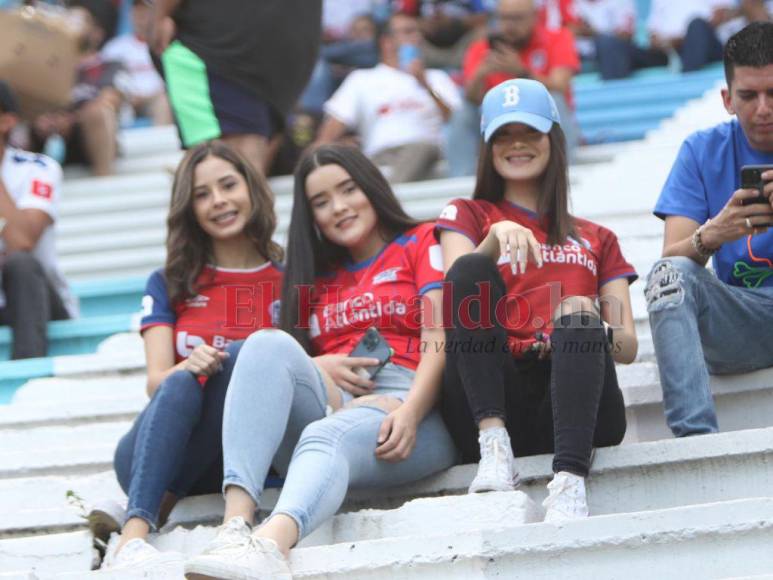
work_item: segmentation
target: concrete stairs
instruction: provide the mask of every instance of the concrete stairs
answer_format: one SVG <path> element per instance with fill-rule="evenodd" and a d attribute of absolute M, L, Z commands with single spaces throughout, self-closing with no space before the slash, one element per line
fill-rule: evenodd
<path fill-rule="evenodd" d="M 631 289 L 641 348 L 638 362 L 617 369 L 628 412 L 629 429 L 623 446 L 597 450 L 588 485 L 591 519 L 558 525 L 538 523 L 551 471 L 550 455 L 518 459 L 523 484 L 519 493 L 464 495 L 477 466 L 458 466 L 410 486 L 376 491 L 351 491 L 341 512 L 293 551 L 291 564 L 295 578 L 323 580 L 530 578 L 673 579 L 766 578 L 773 573 L 773 373 L 773 368 L 742 376 L 714 377 L 712 383 L 723 433 L 674 441 L 664 425 L 658 374 L 652 353 L 641 281 Z M 97 557 L 83 519 L 85 505 L 101 498 L 123 498 L 110 466 L 116 442 L 145 403 L 143 355 L 140 338 L 130 329 L 103 342 L 95 354 L 52 358 L 51 377 L 29 381 L 0 412 L 0 580 L 85 578 Z M 162 169 L 172 144 L 168 131 L 152 129 L 145 136 L 127 132 L 123 146 L 141 172 L 103 180 L 70 180 L 60 230 L 68 274 L 84 282 L 112 274 L 141 276 L 161 262 L 157 251 L 168 196 L 169 178 Z M 681 139 L 700 124 L 709 125 L 723 118 L 716 93 L 685 108 L 651 136 L 633 146 L 620 145 L 613 155 L 596 153 L 596 162 L 573 169 L 574 212 L 606 224 L 618 234 L 625 254 L 643 277 L 659 254 L 663 226 L 649 213 Z M 219 495 L 183 499 L 173 512 L 170 525 L 153 540 L 159 548 L 194 553 L 210 538 L 223 510 Z M 471 180 L 437 180 L 397 188 L 408 210 L 418 216 L 433 217 L 450 197 L 470 195 Z M 274 181 L 282 229 L 286 227 L 289 205 L 288 179 Z M 87 251 L 94 243 L 112 248 L 113 264 L 100 264 Z M 182 578 L 179 574 L 114 574 L 103 578 Z M 279 490 L 268 489 L 261 509 L 273 507 Z"/>

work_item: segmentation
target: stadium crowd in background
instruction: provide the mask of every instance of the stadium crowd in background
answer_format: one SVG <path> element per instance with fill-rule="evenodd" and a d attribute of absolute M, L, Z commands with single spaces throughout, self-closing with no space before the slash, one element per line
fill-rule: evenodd
<path fill-rule="evenodd" d="M 380 64 L 374 68 L 352 72 L 325 105 L 326 118 L 320 128 L 315 146 L 335 141 L 351 130 L 357 133 L 364 152 L 378 164 L 390 168 L 390 180 L 394 183 L 420 180 L 432 175 L 436 162 L 441 158 L 442 132 L 443 124 L 461 104 L 461 99 L 453 82 L 445 71 L 434 69 L 426 70 L 420 52 L 411 49 L 419 44 L 421 35 L 417 18 L 397 12 L 381 28 L 379 38 Z"/>
<path fill-rule="evenodd" d="M 320 37 L 321 0 L 275 0 L 253 3 L 231 0 L 214 3 L 208 0 L 160 0 L 154 3 L 150 39 L 151 48 L 162 61 L 170 101 L 183 146 L 187 148 L 211 139 L 222 139 L 237 149 L 260 170 L 265 172 L 269 165 L 271 140 L 282 131 L 286 117 L 308 81 L 316 59 Z"/>
<path fill-rule="evenodd" d="M 376 161 L 399 180 L 439 175 L 472 175 L 480 144 L 476 131 L 480 99 L 484 91 L 507 78 L 532 77 L 546 84 L 556 100 L 572 152 L 583 141 L 576 121 L 570 85 L 574 74 L 596 70 L 603 79 L 625 78 L 642 67 L 663 66 L 690 71 L 721 59 L 722 43 L 748 22 L 771 18 L 771 0 L 651 0 L 648 4 L 632 0 L 317 0 L 294 9 L 284 4 L 247 13 L 237 4 L 212 10 L 206 2 L 122 0 L 132 6 L 132 33 L 112 39 L 121 0 L 70 0 L 66 5 L 84 10 L 89 29 L 80 78 L 71 107 L 40 116 L 32 125 L 32 148 L 65 163 L 87 163 L 96 174 L 111 174 L 117 153 L 115 128 L 138 121 L 162 124 L 174 119 L 185 147 L 219 136 L 234 144 L 270 175 L 287 174 L 309 144 L 329 141 L 331 124 L 322 119 L 350 90 L 330 99 L 349 75 L 363 69 L 400 69 L 399 62 L 386 65 L 382 59 L 379 30 L 397 13 L 416 17 L 421 35 L 397 43 L 414 46 L 414 53 L 426 69 L 440 68 L 456 82 L 461 104 L 442 111 L 442 132 L 438 138 L 435 106 L 413 112 L 432 128 L 427 142 L 441 147 L 435 171 L 417 171 L 415 166 L 429 163 L 424 155 L 421 163 L 383 156 Z M 345 115 L 346 137 L 360 144 L 368 155 L 374 155 L 380 144 L 368 142 L 373 116 L 350 110 Z M 146 40 L 157 58 L 167 47 L 163 61 L 155 60 L 171 95 L 173 117 L 163 94 L 161 77 L 151 68 Z M 209 87 L 209 93 L 186 89 L 188 82 Z M 646 17 L 636 12 L 645 4 L 650 7 Z M 394 109 L 388 107 L 382 112 L 386 120 Z M 453 106 L 457 96 L 441 99 Z M 423 87 L 418 77 L 412 90 Z M 406 134 L 405 142 L 416 141 Z"/>
<path fill-rule="evenodd" d="M 62 163 L 81 163 L 89 166 L 95 176 L 112 175 L 117 154 L 117 140 L 120 110 L 128 97 L 130 78 L 120 60 L 107 58 L 101 51 L 107 41 L 114 36 L 117 24 L 117 10 L 112 4 L 103 0 L 73 0 L 68 3 L 70 12 L 78 17 L 83 23 L 83 51 L 76 72 L 76 79 L 69 106 L 64 109 L 44 113 L 36 117 L 31 124 L 32 151 L 44 152 Z"/>

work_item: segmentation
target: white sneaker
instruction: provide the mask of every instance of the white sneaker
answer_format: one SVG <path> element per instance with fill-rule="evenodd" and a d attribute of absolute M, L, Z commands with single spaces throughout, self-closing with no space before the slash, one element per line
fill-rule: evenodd
<path fill-rule="evenodd" d="M 227 580 L 291 580 L 292 578 L 287 561 L 273 540 L 257 537 L 251 534 L 248 526 L 240 516 L 230 520 L 223 526 L 215 538 L 201 554 L 187 561 L 185 565 L 185 575 L 188 580 L 220 579 Z"/>
<path fill-rule="evenodd" d="M 183 570 L 184 560 L 182 554 L 175 552 L 161 552 L 140 538 L 135 538 L 126 543 L 117 553 L 109 552 L 96 575 L 105 575 L 111 572 L 127 570 L 133 573 L 152 572 L 152 578 L 169 577 L 167 578 L 179 577 Z"/>
<path fill-rule="evenodd" d="M 546 509 L 545 522 L 558 523 L 569 520 L 587 518 L 589 514 L 586 496 L 585 478 L 571 473 L 562 471 L 555 474 L 553 479 L 547 486 L 550 495 L 544 500 L 543 505 Z"/>
<path fill-rule="evenodd" d="M 473 493 L 492 491 L 512 491 L 518 486 L 518 476 L 508 433 L 504 427 L 496 427 L 480 431 L 479 440 L 481 457 L 477 473 L 470 486 L 468 492 Z"/>
<path fill-rule="evenodd" d="M 126 520 L 126 506 L 114 500 L 107 499 L 96 502 L 87 515 L 88 526 L 94 537 L 105 542 L 108 541 L 112 533 L 119 532 Z"/>

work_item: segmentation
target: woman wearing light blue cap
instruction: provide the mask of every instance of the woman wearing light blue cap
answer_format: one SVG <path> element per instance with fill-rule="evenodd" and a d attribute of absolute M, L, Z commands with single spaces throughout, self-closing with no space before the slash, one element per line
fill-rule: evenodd
<path fill-rule="evenodd" d="M 444 417 L 465 462 L 481 461 L 469 492 L 512 490 L 519 484 L 513 453 L 520 456 L 554 452 L 554 478 L 548 485 L 545 520 L 550 522 L 588 516 L 585 483 L 594 447 L 620 444 L 625 432 L 625 409 L 615 372 L 614 362 L 632 363 L 636 355 L 637 344 L 628 286 L 638 275 L 623 257 L 615 234 L 603 227 L 570 215 L 566 144 L 555 102 L 542 84 L 531 79 L 508 80 L 491 89 L 483 99 L 481 130 L 484 141 L 472 200 L 455 199 L 442 212 L 437 222 L 454 321 L 447 331 L 447 357 L 442 404 Z"/>

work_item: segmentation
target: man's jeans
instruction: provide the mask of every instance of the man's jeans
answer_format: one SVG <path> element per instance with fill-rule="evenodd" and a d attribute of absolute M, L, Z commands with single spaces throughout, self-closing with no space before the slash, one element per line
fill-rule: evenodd
<path fill-rule="evenodd" d="M 59 295 L 47 277 L 40 262 L 30 252 L 18 251 L 9 255 L 0 267 L 0 278 L 6 299 L 6 306 L 0 309 L 0 325 L 9 325 L 13 333 L 13 341 L 12 360 L 46 356 L 48 348 L 47 323 L 53 320 L 66 320 L 70 317 Z"/>
<path fill-rule="evenodd" d="M 742 373 L 773 366 L 773 287 L 752 289 L 730 286 L 717 279 L 710 271 L 685 256 L 659 260 L 650 272 L 645 290 L 653 339 L 659 370 L 667 423 L 676 437 L 717 432 L 718 424 L 709 382 L 709 373 L 716 375 Z"/>

